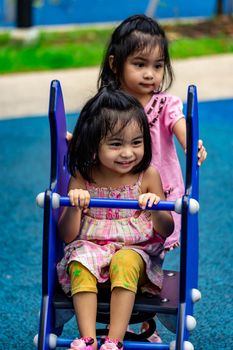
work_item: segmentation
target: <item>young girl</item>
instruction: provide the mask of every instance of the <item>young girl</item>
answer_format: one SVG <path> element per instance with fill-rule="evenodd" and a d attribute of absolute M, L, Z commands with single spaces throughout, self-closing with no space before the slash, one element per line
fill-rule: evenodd
<path fill-rule="evenodd" d="M 68 161 L 71 176 L 68 195 L 72 206 L 64 208 L 59 221 L 58 227 L 60 236 L 67 244 L 64 257 L 57 266 L 59 280 L 66 294 L 71 292 L 81 338 L 74 340 L 71 344 L 72 350 L 97 349 L 96 332 L 97 288 L 106 281 L 110 281 L 111 287 L 110 318 L 109 333 L 101 346 L 100 350 L 115 349 L 123 349 L 122 343 L 132 312 L 136 292 L 139 286 L 145 292 L 156 293 L 161 289 L 163 276 L 161 267 L 164 255 L 164 241 L 172 232 L 174 228 L 172 215 L 165 211 L 142 211 L 141 216 L 134 210 L 93 208 L 88 209 L 89 202 L 91 197 L 137 199 L 141 209 L 145 209 L 146 205 L 150 207 L 165 198 L 158 171 L 150 165 L 151 161 L 151 146 L 150 133 L 146 115 L 139 102 L 132 97 L 119 90 L 113 90 L 109 87 L 103 87 L 96 96 L 87 102 L 82 111 L 76 125 L 72 139 L 69 146 Z"/>
<path fill-rule="evenodd" d="M 182 174 L 173 138 L 174 133 L 186 153 L 186 125 L 184 116 L 182 110 L 182 102 L 178 97 L 172 96 L 165 92 L 172 84 L 173 80 L 173 73 L 168 50 L 168 41 L 163 30 L 156 21 L 151 18 L 144 15 L 135 15 L 126 19 L 114 30 L 107 48 L 100 72 L 98 83 L 99 87 L 114 82 L 119 88 L 134 96 L 143 105 L 149 122 L 152 145 L 152 163 L 159 172 L 162 180 L 163 190 L 167 199 L 172 200 L 179 198 L 184 194 L 184 188 Z M 175 228 L 173 234 L 166 240 L 165 245 L 166 249 L 169 250 L 179 245 L 180 227 L 180 216 L 174 212 L 172 214 L 175 221 Z M 205 160 L 207 153 L 200 139 L 198 147 L 199 166 Z"/>
<path fill-rule="evenodd" d="M 168 50 L 168 41 L 164 31 L 156 21 L 151 18 L 144 15 L 135 15 L 126 19 L 114 30 L 107 48 L 100 72 L 98 83 L 99 87 L 110 84 L 108 82 L 113 82 L 121 89 L 135 97 L 143 106 L 149 122 L 152 145 L 152 163 L 160 173 L 164 193 L 167 199 L 174 200 L 181 197 L 184 192 L 184 188 L 182 174 L 173 138 L 173 134 L 175 135 L 185 152 L 186 152 L 186 124 L 182 109 L 183 108 L 181 100 L 177 97 L 169 95 L 166 91 L 172 84 L 174 78 Z M 172 212 L 175 224 L 174 232 L 165 240 L 165 247 L 167 251 L 179 246 L 180 231 L 181 225 L 180 216 L 174 212 Z M 207 158 L 207 153 L 201 140 L 199 140 L 198 147 L 198 166 Z M 161 342 L 161 339 L 156 331 L 148 340 L 154 342 Z M 148 325 L 145 321 L 141 329 L 147 329 Z"/>

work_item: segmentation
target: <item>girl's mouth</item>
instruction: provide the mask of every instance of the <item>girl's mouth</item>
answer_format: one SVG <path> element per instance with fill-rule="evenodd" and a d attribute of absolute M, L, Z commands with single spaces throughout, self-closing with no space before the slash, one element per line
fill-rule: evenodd
<path fill-rule="evenodd" d="M 116 164 L 122 167 L 128 167 L 132 165 L 133 163 L 133 161 L 124 161 L 120 162 L 116 162 Z"/>
<path fill-rule="evenodd" d="M 143 88 L 150 89 L 154 90 L 154 84 L 148 84 L 142 83 L 140 84 Z"/>

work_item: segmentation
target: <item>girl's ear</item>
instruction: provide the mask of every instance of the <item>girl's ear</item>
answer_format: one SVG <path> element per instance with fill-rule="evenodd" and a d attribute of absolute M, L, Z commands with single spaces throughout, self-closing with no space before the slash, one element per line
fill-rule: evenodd
<path fill-rule="evenodd" d="M 114 55 L 110 55 L 109 58 L 109 65 L 114 74 L 116 73 L 116 69 L 114 67 Z"/>

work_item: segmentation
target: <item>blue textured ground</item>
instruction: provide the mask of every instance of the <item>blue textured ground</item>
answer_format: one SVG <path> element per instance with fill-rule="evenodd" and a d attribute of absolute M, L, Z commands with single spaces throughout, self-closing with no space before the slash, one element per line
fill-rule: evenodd
<path fill-rule="evenodd" d="M 48 120 L 44 117 L 32 118 L 0 121 L 0 162 L 1 166 L 0 179 L 1 206 L 0 225 L 1 229 L 0 242 L 1 246 L 0 265 L 1 286 L 0 291 L 0 311 L 1 319 L 0 342 L 0 349 L 28 350 L 33 349 L 32 340 L 38 329 L 38 313 L 40 305 L 41 271 L 42 211 L 35 206 L 35 197 L 37 193 L 48 187 L 50 150 Z M 200 273 L 199 286 L 203 296 L 202 301 L 195 306 L 195 315 L 197 319 L 197 327 L 190 339 L 198 350 L 216 350 L 224 349 L 231 350 L 233 346 L 233 314 L 232 301 L 233 279 L 232 271 L 233 227 L 232 195 L 233 161 L 232 155 L 233 145 L 233 99 L 223 101 L 199 103 L 200 124 L 200 133 L 208 150 L 208 160 L 200 170 Z M 173 267 L 178 265 L 178 251 L 167 255 L 166 266 Z M 165 341 L 173 339 L 173 335 L 167 331 L 159 323 L 159 330 Z M 66 327 L 65 333 L 70 336 L 74 335 L 76 322 L 72 321 Z M 74 118 L 70 117 L 68 122 L 72 125 Z"/>

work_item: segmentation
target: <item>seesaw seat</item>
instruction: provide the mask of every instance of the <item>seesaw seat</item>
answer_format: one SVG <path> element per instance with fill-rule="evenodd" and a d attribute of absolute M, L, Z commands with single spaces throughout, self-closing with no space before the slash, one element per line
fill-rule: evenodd
<path fill-rule="evenodd" d="M 163 287 L 159 295 L 151 297 L 150 296 L 146 296 L 140 293 L 137 294 L 134 308 L 130 323 L 132 324 L 141 322 L 147 319 L 154 317 L 156 313 L 169 314 L 176 315 L 178 310 L 178 302 L 179 296 L 178 292 L 179 288 L 179 272 L 172 271 L 168 270 L 164 270 L 164 280 Z M 98 309 L 97 322 L 108 324 L 109 323 L 110 307 L 110 288 L 100 288 L 98 295 Z M 57 286 L 54 297 L 53 301 L 53 305 L 55 310 L 60 310 L 73 309 L 72 299 L 65 295 L 65 294 L 59 286 Z"/>

